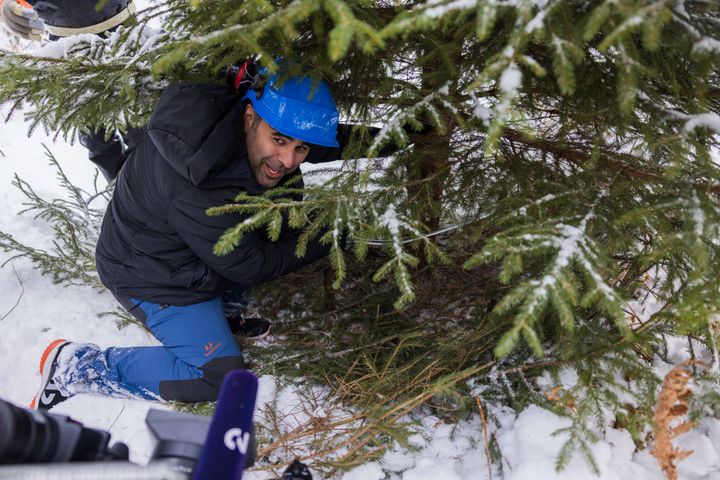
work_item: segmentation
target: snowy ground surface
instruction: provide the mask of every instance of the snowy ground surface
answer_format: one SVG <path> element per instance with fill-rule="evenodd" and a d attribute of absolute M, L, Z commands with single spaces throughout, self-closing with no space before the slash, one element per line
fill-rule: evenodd
<path fill-rule="evenodd" d="M 110 294 L 81 286 L 61 287 L 41 275 L 27 260 L 17 259 L 0 268 L 0 336 L 2 343 L 0 358 L 0 397 L 21 406 L 29 404 L 39 382 L 38 361 L 44 347 L 56 338 L 95 343 L 103 347 L 157 344 L 155 340 L 138 327 L 117 330 L 112 319 L 98 317 L 99 313 L 113 310 L 117 306 Z M 35 247 L 51 248 L 52 230 L 41 220 L 15 214 L 22 209 L 23 195 L 10 185 L 14 174 L 18 174 L 47 200 L 64 195 L 44 152 L 43 144 L 49 146 L 74 184 L 90 188 L 95 170 L 82 147 L 54 140 L 38 131 L 30 139 L 26 135 L 27 127 L 21 115 L 17 113 L 8 124 L 0 125 L 0 229 Z M 395 449 L 380 460 L 362 465 L 338 477 L 344 480 L 378 480 L 383 479 L 426 480 L 489 479 L 482 423 L 477 415 L 456 425 L 444 424 L 430 415 L 418 416 L 419 433 L 412 438 L 413 449 Z M 555 473 L 554 462 L 564 438 L 552 434 L 569 421 L 536 407 L 531 407 L 519 414 L 503 408 L 488 406 L 490 433 L 496 437 L 502 458 L 502 473 L 495 465 L 491 478 L 512 480 L 565 479 L 598 479 L 581 458 L 575 457 L 562 473 Z M 110 430 L 113 440 L 127 443 L 131 451 L 131 460 L 140 463 L 148 462 L 153 443 L 143 420 L 149 408 L 168 408 L 152 402 L 93 397 L 80 395 L 62 404 L 52 412 L 68 415 L 90 427 Z M 606 426 L 593 449 L 603 479 L 652 480 L 663 478 L 655 460 L 647 450 L 637 452 L 628 432 Z M 694 450 L 694 454 L 679 465 L 680 478 L 688 480 L 720 480 L 720 421 L 706 420 L 676 442 L 680 447 Z M 278 389 L 274 378 L 261 377 L 258 410 L 275 400 L 279 409 L 290 413 L 297 407 L 298 399 L 291 389 Z M 272 478 L 268 472 L 251 472 L 244 478 L 257 479 Z M 688 355 L 679 347 L 674 356 L 678 362 Z M 665 373 L 671 366 L 657 365 L 658 373 Z M 0 252 L 0 263 L 12 255 Z"/>

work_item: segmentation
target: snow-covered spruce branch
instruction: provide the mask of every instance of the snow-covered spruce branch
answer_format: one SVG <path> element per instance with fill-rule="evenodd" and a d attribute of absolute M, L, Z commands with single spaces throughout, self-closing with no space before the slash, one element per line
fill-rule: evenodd
<path fill-rule="evenodd" d="M 395 303 L 394 306 L 399 309 L 406 303 L 413 301 L 415 297 L 412 284 L 409 268 L 414 267 L 418 264 L 419 259 L 405 251 L 402 247 L 400 236 L 400 229 L 401 225 L 407 228 L 408 224 L 405 219 L 399 218 L 394 206 L 390 205 L 388 208 L 378 220 L 380 225 L 386 229 L 391 239 L 392 258 L 380 267 L 373 275 L 373 281 L 377 282 L 381 280 L 391 273 L 395 274 L 395 281 L 402 294 Z"/>
<path fill-rule="evenodd" d="M 95 271 L 95 240 L 98 232 L 91 229 L 91 225 L 87 223 L 86 219 L 78 216 L 76 208 L 72 208 L 64 201 L 49 202 L 42 200 L 24 211 L 37 209 L 41 212 L 36 217 L 42 218 L 51 224 L 54 234 L 53 246 L 51 252 L 23 244 L 8 233 L 0 232 L 0 246 L 4 251 L 14 253 L 8 261 L 20 257 L 28 258 L 43 274 L 51 276 L 56 283 L 61 283 L 65 285 L 84 284 L 98 289 L 103 288 Z M 21 180 L 16 179 L 16 185 L 27 194 L 29 186 Z M 30 195 L 30 202 L 34 201 Z"/>
<path fill-rule="evenodd" d="M 324 6 L 326 11 L 333 19 L 335 23 L 335 27 L 331 32 L 329 38 L 328 47 L 329 55 L 332 60 L 337 61 L 345 57 L 354 38 L 357 44 L 367 53 L 371 53 L 376 50 L 384 47 L 384 41 L 379 33 L 368 24 L 358 20 L 353 13 L 352 9 L 344 1 L 336 0 L 324 0 Z"/>
<path fill-rule="evenodd" d="M 23 214 L 29 212 L 35 213 L 35 218 L 41 218 L 53 224 L 62 225 L 69 231 L 75 231 L 88 242 L 94 245 L 104 213 L 103 207 L 96 208 L 91 205 L 98 199 L 110 200 L 111 188 L 89 192 L 74 185 L 65 173 L 56 158 L 47 147 L 43 145 L 50 164 L 56 171 L 59 184 L 70 195 L 70 200 L 60 199 L 46 200 L 37 194 L 29 184 L 16 175 L 11 185 L 20 190 L 28 200 L 22 204 L 26 207 L 17 214 Z"/>
<path fill-rule="evenodd" d="M 404 14 L 400 16 L 381 32 L 382 36 L 386 37 L 420 31 L 428 28 L 452 16 L 466 15 L 471 12 L 477 12 L 477 20 L 476 33 L 479 40 L 485 40 L 492 30 L 497 20 L 501 9 L 514 10 L 521 19 L 523 28 L 529 33 L 541 27 L 545 16 L 560 2 L 552 0 L 429 0 L 414 7 Z"/>
<path fill-rule="evenodd" d="M 120 66 L 128 70 L 132 69 L 147 74 L 151 72 L 151 61 L 164 46 L 168 38 L 166 33 L 143 24 L 139 24 L 129 27 L 120 27 L 106 38 L 91 34 L 82 34 L 65 37 L 23 54 L 3 55 L 4 62 L 0 66 L 5 67 L 10 64 L 17 64 L 45 69 L 49 69 L 71 65 L 76 68 L 95 69 L 99 71 L 112 69 L 113 65 Z"/>
<path fill-rule="evenodd" d="M 218 255 L 228 254 L 239 245 L 245 235 L 253 231 L 265 229 L 270 240 L 279 239 L 285 225 L 296 230 L 302 230 L 298 240 L 295 255 L 301 257 L 305 254 L 309 241 L 317 237 L 322 244 L 330 245 L 330 262 L 335 272 L 334 288 L 338 288 L 345 277 L 346 267 L 344 248 L 347 243 L 352 246 L 356 258 L 363 259 L 371 243 L 385 247 L 390 257 L 373 275 L 373 280 L 378 282 L 392 274 L 400 293 L 394 307 L 400 308 L 414 299 L 411 269 L 419 263 L 419 258 L 407 251 L 407 235 L 421 243 L 428 262 L 436 261 L 447 262 L 447 255 L 424 232 L 424 227 L 397 210 L 402 199 L 395 196 L 405 193 L 396 189 L 378 190 L 359 195 L 317 192 L 317 196 L 308 200 L 295 200 L 282 195 L 296 190 L 280 188 L 280 192 L 270 192 L 271 196 L 256 197 L 241 193 L 233 204 L 208 209 L 208 215 L 240 214 L 246 217 L 223 234 L 215 245 L 214 252 Z M 383 213 L 378 213 L 378 205 L 385 205 Z"/>
<path fill-rule="evenodd" d="M 294 0 L 284 7 L 276 8 L 267 3 L 246 8 L 246 15 L 238 17 L 236 2 L 226 2 L 221 5 L 203 6 L 198 2 L 195 9 L 214 8 L 212 14 L 222 18 L 232 18 L 232 24 L 191 36 L 188 40 L 182 40 L 164 57 L 157 64 L 158 71 L 166 71 L 177 63 L 194 64 L 206 62 L 205 54 L 199 54 L 220 45 L 234 45 L 237 57 L 259 55 L 273 72 L 277 66 L 270 60 L 275 57 L 270 50 L 278 48 L 275 39 L 279 36 L 288 41 L 293 41 L 298 34 L 296 26 L 314 16 L 328 15 L 336 26 L 329 32 L 328 51 L 330 58 L 336 61 L 346 56 L 353 41 L 366 53 L 371 53 L 384 45 L 382 38 L 370 25 L 356 18 L 348 2 L 340 0 L 327 0 L 320 2 L 313 0 Z M 192 30 L 193 15 L 187 17 L 187 21 L 179 19 L 177 23 L 178 28 Z M 273 37 L 273 44 L 266 44 L 268 37 Z M 267 35 L 274 31 L 278 36 Z"/>
<path fill-rule="evenodd" d="M 265 210 L 273 210 L 287 214 L 290 228 L 300 229 L 310 223 L 310 213 L 322 207 L 350 209 L 355 213 L 348 213 L 347 218 L 360 218 L 367 214 L 368 209 L 380 204 L 387 203 L 387 199 L 405 195 L 407 187 L 420 185 L 432 181 L 432 177 L 406 182 L 401 185 L 387 185 L 374 182 L 371 178 L 366 176 L 366 171 L 345 171 L 334 169 L 328 171 L 336 175 L 319 189 L 286 187 L 277 188 L 268 191 L 262 196 L 255 196 L 242 192 L 236 197 L 234 203 L 208 208 L 207 215 L 239 214 L 247 216 L 253 216 Z M 458 229 L 463 225 L 450 224 L 433 231 L 425 231 L 415 227 L 406 229 L 409 235 L 400 239 L 401 244 L 427 240 L 435 236 Z M 231 237 L 260 228 L 264 223 L 249 218 L 229 231 L 226 240 L 240 241 Z M 393 242 L 379 237 L 367 237 L 363 240 L 362 245 L 383 246 Z M 225 254 L 235 247 L 222 241 L 218 245 L 216 254 Z M 353 233 L 354 223 L 345 224 L 348 232 Z M 325 169 L 314 169 L 311 174 L 325 171 Z M 360 188 L 356 184 L 357 178 L 362 178 Z M 337 229 L 333 228 L 333 234 L 337 235 Z M 376 213 L 372 218 L 379 218 Z M 295 183 L 294 179 L 288 183 Z M 367 182 L 372 182 L 368 187 Z"/>
<path fill-rule="evenodd" d="M 595 306 L 613 320 L 620 331 L 627 333 L 628 329 L 620 306 L 621 300 L 614 290 L 606 282 L 598 271 L 600 263 L 599 249 L 588 233 L 589 224 L 595 217 L 595 208 L 603 197 L 602 193 L 577 225 L 562 222 L 523 226 L 492 238 L 482 251 L 471 257 L 465 264 L 465 268 L 471 268 L 494 261 L 503 260 L 500 276 L 502 283 L 509 283 L 524 272 L 523 263 L 531 259 L 541 259 L 552 253 L 552 260 L 545 268 L 542 278 L 522 281 L 511 290 L 494 308 L 493 315 L 501 316 L 516 311 L 511 329 L 503 335 L 495 350 L 496 355 L 505 356 L 516 347 L 521 335 L 538 356 L 542 356 L 544 351 L 535 326 L 548 308 L 552 308 L 564 330 L 573 331 L 576 322 L 574 309 L 581 305 L 585 307 Z M 582 289 L 587 290 L 581 297 Z"/>
<path fill-rule="evenodd" d="M 84 211 L 84 205 L 60 199 L 48 201 L 39 196 L 27 182 L 15 176 L 12 184 L 27 196 L 28 200 L 22 204 L 26 207 L 19 214 L 30 212 L 35 212 L 35 218 L 40 218 L 54 225 L 61 225 L 60 232 L 78 232 L 79 237 L 90 243 L 95 239 L 89 236 L 97 233 L 89 230 L 93 225 L 97 227 L 101 218 L 101 213 L 89 215 Z"/>
<path fill-rule="evenodd" d="M 655 110 L 663 113 L 669 121 L 683 124 L 682 130 L 685 135 L 692 133 L 695 129 L 702 128 L 707 129 L 715 134 L 720 134 L 720 115 L 712 112 L 708 112 L 696 114 L 690 114 L 682 112 L 656 101 L 651 98 L 643 91 L 638 91 L 638 99 L 643 103 Z"/>
<path fill-rule="evenodd" d="M 141 24 L 127 28 L 120 28 L 107 39 L 88 34 L 69 37 L 52 42 L 37 50 L 21 55 L 0 53 L 0 103 L 7 102 L 12 105 L 10 115 L 19 107 L 23 108 L 25 117 L 30 120 L 30 131 L 41 125 L 49 132 L 62 133 L 66 139 L 73 138 L 77 129 L 87 129 L 89 125 L 102 125 L 109 131 L 116 129 L 126 130 L 128 124 L 137 125 L 145 122 L 149 110 L 141 105 L 153 104 L 165 84 L 152 80 L 152 63 L 164 46 L 165 34 Z"/>
<path fill-rule="evenodd" d="M 0 249 L 13 254 L 7 261 L 2 264 L 3 267 L 13 260 L 21 257 L 29 259 L 33 264 L 43 275 L 50 276 L 54 282 L 64 285 L 87 285 L 99 289 L 104 289 L 95 271 L 95 260 L 93 254 L 87 255 L 88 251 L 77 240 L 73 232 L 64 232 L 58 228 L 54 228 L 56 236 L 62 235 L 62 240 L 53 242 L 52 252 L 26 245 L 15 239 L 12 235 L 0 231 Z"/>
<path fill-rule="evenodd" d="M 666 0 L 660 0 L 644 5 L 640 4 L 635 11 L 621 13 L 622 17 L 615 28 L 606 35 L 603 40 L 598 46 L 599 51 L 606 51 L 612 46 L 621 46 L 621 41 L 632 33 L 639 30 L 644 30 L 645 35 L 644 40 L 648 48 L 653 49 L 657 46 L 659 31 L 657 27 L 665 23 L 665 20 L 669 14 L 668 8 L 670 1 Z M 597 8 L 607 19 L 613 12 L 609 9 L 603 8 L 610 3 L 609 1 Z"/>
<path fill-rule="evenodd" d="M 707 348 L 716 355 L 716 340 L 713 326 L 717 317 L 717 306 L 720 301 L 718 278 L 720 250 L 716 240 L 720 232 L 720 210 L 716 197 L 701 188 L 689 188 L 683 195 L 666 202 L 659 202 L 638 212 L 628 212 L 622 220 L 623 225 L 634 225 L 646 233 L 650 239 L 643 253 L 644 264 L 654 266 L 656 270 L 662 270 L 662 274 L 655 274 L 657 278 L 653 291 L 656 301 L 664 306 L 648 320 L 642 328 L 646 329 L 660 321 L 674 321 L 682 324 L 683 331 L 705 341 Z"/>
<path fill-rule="evenodd" d="M 668 182 L 662 167 L 648 162 L 650 153 L 643 152 L 639 154 L 623 152 L 624 148 L 607 146 L 600 147 L 579 143 L 534 137 L 511 128 L 505 128 L 502 134 L 503 139 L 528 148 L 550 154 L 559 159 L 565 160 L 576 166 L 583 168 L 595 162 L 609 172 L 615 172 L 636 180 L 650 184 L 662 184 Z M 692 179 L 690 186 L 709 190 L 720 196 L 720 184 L 702 179 Z M 631 140 L 646 143 L 649 139 L 638 136 L 625 139 L 616 138 L 617 142 L 629 143 Z M 717 168 L 711 164 L 707 167 Z"/>
<path fill-rule="evenodd" d="M 54 282 L 66 285 L 83 284 L 98 289 L 104 289 L 96 273 L 94 252 L 102 217 L 103 211 L 90 206 L 91 202 L 98 197 L 104 197 L 105 192 L 88 193 L 72 184 L 52 154 L 47 151 L 50 162 L 58 170 L 58 179 L 69 195 L 70 199 L 56 199 L 49 201 L 40 197 L 28 183 L 16 176 L 12 184 L 28 198 L 23 204 L 25 208 L 20 213 L 35 213 L 35 218 L 41 218 L 51 226 L 54 238 L 51 251 L 27 245 L 19 241 L 11 234 L 0 231 L 0 249 L 13 254 L 5 264 L 11 260 L 20 257 L 28 258 L 44 275 L 51 276 Z"/>
<path fill-rule="evenodd" d="M 254 22 L 234 25 L 213 31 L 200 35 L 193 36 L 190 40 L 193 46 L 208 46 L 217 43 L 219 38 L 225 37 L 228 35 L 250 35 L 254 37 L 260 36 L 275 26 L 285 23 L 293 24 L 306 20 L 311 13 L 320 7 L 319 2 L 312 0 L 295 0 L 281 9 L 273 11 L 266 16 Z"/>
<path fill-rule="evenodd" d="M 438 102 L 445 105 L 444 98 L 448 96 L 450 84 L 451 83 L 447 82 L 438 89 L 425 96 L 412 106 L 400 110 L 393 115 L 379 132 L 375 136 L 368 150 L 368 157 L 374 157 L 384 146 L 393 141 L 399 146 L 406 146 L 409 142 L 409 138 L 403 127 L 408 124 L 419 131 L 422 127 L 422 123 L 418 120 L 418 116 L 424 112 L 428 113 L 436 126 L 441 130 L 445 128 L 441 119 L 442 117 L 433 102 Z"/>
<path fill-rule="evenodd" d="M 572 422 L 568 426 L 556 430 L 552 435 L 566 438 L 555 461 L 556 468 L 559 472 L 567 467 L 576 451 L 597 475 L 602 474 L 590 446 L 600 438 L 601 432 L 609 418 L 622 425 L 634 439 L 640 440 L 643 432 L 651 426 L 651 418 L 656 388 L 660 382 L 656 375 L 647 368 L 647 363 L 630 351 L 611 351 L 597 356 L 591 355 L 574 363 L 565 373 L 565 377 L 571 377 L 577 382 L 573 385 L 559 383 L 553 390 L 554 394 L 540 400 L 542 402 L 552 402 L 553 411 L 568 418 Z M 627 378 L 627 372 L 638 372 L 629 380 L 617 380 Z"/>
<path fill-rule="evenodd" d="M 517 11 L 515 30 L 520 33 L 511 37 L 505 47 L 487 63 L 473 81 L 465 88 L 465 92 L 472 98 L 475 104 L 474 112 L 487 127 L 487 138 L 484 143 L 485 154 L 491 154 L 496 147 L 506 123 L 517 113 L 514 106 L 520 96 L 523 80 L 523 72 L 519 66 L 523 66 L 537 77 L 544 77 L 547 72 L 532 56 L 524 53 L 535 32 L 544 30 L 544 19 L 560 2 L 549 0 L 523 0 L 512 5 Z M 568 43 L 556 42 L 555 65 L 558 76 L 558 84 L 561 90 L 566 89 L 572 84 L 572 79 L 568 72 L 569 68 L 562 60 L 569 58 L 577 63 L 581 54 Z M 487 86 L 491 81 L 496 83 L 499 96 L 491 108 L 481 105 L 475 97 L 474 92 Z M 561 52 L 556 51 L 559 45 Z"/>
<path fill-rule="evenodd" d="M 694 41 L 692 52 L 696 54 L 708 54 L 720 56 L 720 38 L 707 35 L 699 29 L 698 20 L 705 20 L 710 21 L 714 18 L 710 16 L 704 18 L 702 15 L 691 15 L 687 9 L 685 0 L 676 0 L 672 14 L 673 20 L 683 26 Z M 709 28 L 708 32 L 717 33 L 717 29 Z"/>

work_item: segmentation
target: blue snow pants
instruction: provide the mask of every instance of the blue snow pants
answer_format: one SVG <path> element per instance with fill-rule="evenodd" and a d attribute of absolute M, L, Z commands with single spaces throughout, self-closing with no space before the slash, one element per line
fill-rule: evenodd
<path fill-rule="evenodd" d="M 240 349 L 229 327 L 223 311 L 223 300 L 219 297 L 196 304 L 184 306 L 161 305 L 127 297 L 115 296 L 118 300 L 133 316 L 141 321 L 164 346 L 112 348 L 105 351 L 109 376 L 116 379 L 120 391 L 125 391 L 146 398 L 153 398 L 142 390 L 159 395 L 162 399 L 194 402 L 216 400 L 225 374 L 232 370 L 244 367 L 244 360 Z"/>

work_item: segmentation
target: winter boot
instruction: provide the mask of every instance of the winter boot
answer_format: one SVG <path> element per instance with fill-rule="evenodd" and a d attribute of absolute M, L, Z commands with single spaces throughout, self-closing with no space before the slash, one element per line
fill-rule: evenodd
<path fill-rule="evenodd" d="M 263 338 L 270 334 L 271 328 L 270 322 L 262 318 L 256 317 L 244 317 L 241 315 L 231 316 L 226 318 L 233 334 L 248 339 L 254 340 Z"/>
<path fill-rule="evenodd" d="M 53 378 L 57 369 L 57 363 L 58 357 L 62 349 L 71 343 L 63 339 L 57 339 L 48 345 L 41 356 L 39 368 L 41 376 L 41 384 L 38 392 L 33 399 L 30 405 L 32 409 L 48 410 L 69 398 L 61 393 L 57 387 Z"/>

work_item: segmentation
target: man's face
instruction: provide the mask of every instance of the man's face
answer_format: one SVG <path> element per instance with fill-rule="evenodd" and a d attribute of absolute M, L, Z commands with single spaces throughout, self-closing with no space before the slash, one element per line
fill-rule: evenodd
<path fill-rule="evenodd" d="M 309 145 L 304 142 L 285 136 L 273 128 L 256 114 L 251 104 L 247 104 L 244 114 L 244 124 L 249 164 L 257 182 L 261 185 L 268 187 L 274 187 L 282 177 L 298 168 L 308 155 Z"/>

